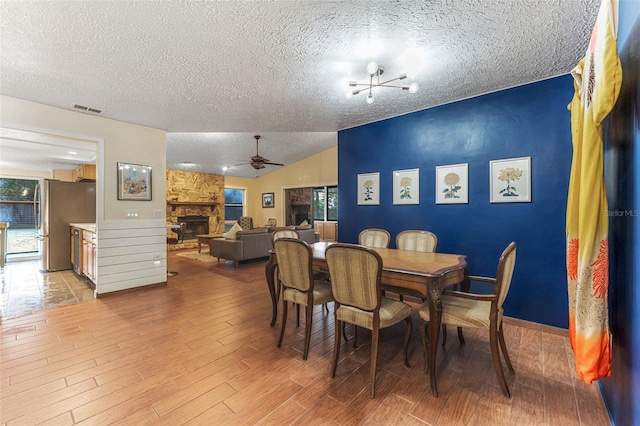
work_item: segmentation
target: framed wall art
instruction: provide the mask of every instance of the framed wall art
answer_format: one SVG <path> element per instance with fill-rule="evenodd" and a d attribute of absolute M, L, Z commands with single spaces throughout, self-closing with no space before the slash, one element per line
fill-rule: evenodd
<path fill-rule="evenodd" d="M 273 192 L 271 193 L 263 193 L 262 196 L 262 207 L 265 208 L 274 208 L 275 204 L 274 203 L 274 194 Z"/>
<path fill-rule="evenodd" d="M 490 203 L 496 203 L 525 202 L 531 202 L 531 157 L 523 157 L 519 158 L 515 158 L 490 161 Z"/>
<path fill-rule="evenodd" d="M 357 174 L 357 205 L 380 205 L 380 184 L 379 173 Z"/>
<path fill-rule="evenodd" d="M 117 200 L 148 201 L 152 200 L 152 167 L 144 165 L 119 162 L 117 164 L 117 177 L 118 181 L 117 188 Z"/>
<path fill-rule="evenodd" d="M 393 171 L 393 205 L 397 204 L 401 205 L 408 204 L 419 204 L 419 169 L 406 169 L 408 170 Z"/>
<path fill-rule="evenodd" d="M 436 204 L 464 204 L 468 203 L 468 163 L 459 164 L 436 167 Z"/>

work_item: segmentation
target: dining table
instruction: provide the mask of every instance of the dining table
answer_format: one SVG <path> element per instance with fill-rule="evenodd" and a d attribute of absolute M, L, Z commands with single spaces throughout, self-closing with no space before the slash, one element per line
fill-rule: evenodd
<path fill-rule="evenodd" d="M 445 288 L 456 284 L 463 283 L 463 288 L 468 285 L 468 276 L 466 256 L 458 254 L 430 253 L 384 248 L 372 248 L 382 257 L 382 265 L 381 284 L 395 288 L 401 293 L 405 292 L 411 295 L 419 295 L 429 303 L 430 320 L 429 325 L 429 354 L 428 365 L 432 395 L 438 396 L 435 371 L 437 350 L 442 316 L 442 305 L 440 297 Z M 272 302 L 272 315 L 271 326 L 275 325 L 277 314 L 277 304 L 279 296 L 276 292 L 276 280 L 277 258 L 274 250 L 269 250 L 270 257 L 265 267 L 266 279 Z M 336 242 L 318 242 L 310 245 L 313 252 L 313 270 L 328 273 L 328 268 L 325 256 L 326 247 Z"/>

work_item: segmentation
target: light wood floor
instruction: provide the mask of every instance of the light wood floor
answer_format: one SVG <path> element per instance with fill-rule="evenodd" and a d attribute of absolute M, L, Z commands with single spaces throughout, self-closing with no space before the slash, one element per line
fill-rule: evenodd
<path fill-rule="evenodd" d="M 430 394 L 427 376 L 422 374 L 423 362 L 417 330 L 419 316 L 414 312 L 414 328 L 410 350 L 411 369 L 404 367 L 401 353 L 403 326 L 399 325 L 381 331 L 376 399 L 369 399 L 370 334 L 359 329 L 359 348 L 354 350 L 344 341 L 336 379 L 328 377 L 333 343 L 333 310 L 327 315 L 316 307 L 309 359 L 304 362 L 301 357 L 304 324 L 296 328 L 294 317 L 289 320 L 282 349 L 275 348 L 280 324 L 269 328 L 271 309 L 264 277 L 264 261 L 233 268 L 232 263 L 210 264 L 175 256 L 175 252 L 169 254 L 169 269 L 180 272 L 166 286 L 108 296 L 97 300 L 39 311 L 28 315 L 2 319 L 1 330 L 0 423 L 4 425 L 142 424 L 189 425 L 309 424 L 444 425 L 610 425 L 597 385 L 587 386 L 574 377 L 571 353 L 566 336 L 511 324 L 505 324 L 507 343 L 516 373 L 509 376 L 510 400 L 502 395 L 492 365 L 487 335 L 465 329 L 466 345 L 461 346 L 451 331 L 446 347 L 438 352 L 439 399 Z"/>

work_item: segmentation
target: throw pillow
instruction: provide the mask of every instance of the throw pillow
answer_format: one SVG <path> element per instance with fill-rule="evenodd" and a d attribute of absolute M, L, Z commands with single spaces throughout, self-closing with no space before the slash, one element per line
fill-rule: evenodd
<path fill-rule="evenodd" d="M 302 221 L 299 225 L 300 226 L 305 226 L 309 225 L 307 220 Z"/>
<path fill-rule="evenodd" d="M 242 231 L 242 229 L 238 223 L 235 223 L 230 230 L 223 234 L 223 237 L 226 239 L 235 240 L 236 238 L 236 233 L 240 231 Z"/>

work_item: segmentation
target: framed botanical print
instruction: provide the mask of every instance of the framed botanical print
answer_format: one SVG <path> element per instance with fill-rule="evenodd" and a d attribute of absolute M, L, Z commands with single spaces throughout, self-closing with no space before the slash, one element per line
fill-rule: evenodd
<path fill-rule="evenodd" d="M 357 205 L 380 205 L 380 185 L 379 172 L 374 173 L 358 174 L 357 177 Z"/>
<path fill-rule="evenodd" d="M 464 204 L 468 203 L 468 163 L 459 164 L 436 167 L 436 204 Z"/>
<path fill-rule="evenodd" d="M 419 169 L 410 169 L 406 170 L 393 171 L 393 204 L 419 204 Z"/>
<path fill-rule="evenodd" d="M 490 161 L 490 203 L 531 202 L 531 157 L 522 157 L 520 158 L 514 158 Z"/>
<path fill-rule="evenodd" d="M 152 201 L 152 167 L 144 165 L 119 162 L 117 164 L 117 200 Z"/>

